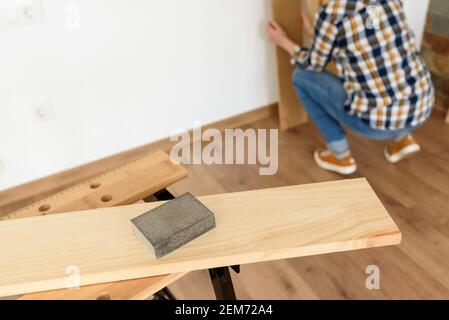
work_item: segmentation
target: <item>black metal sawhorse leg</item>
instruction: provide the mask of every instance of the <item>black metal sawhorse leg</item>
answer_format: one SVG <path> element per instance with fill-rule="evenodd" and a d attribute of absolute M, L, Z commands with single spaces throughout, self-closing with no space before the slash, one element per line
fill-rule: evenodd
<path fill-rule="evenodd" d="M 173 294 L 168 288 L 165 288 L 161 290 L 153 295 L 153 299 L 151 300 L 176 300 L 175 296 Z"/>
<path fill-rule="evenodd" d="M 212 283 L 217 300 L 237 300 L 232 280 L 230 272 L 229 267 L 221 267 L 219 268 L 209 269 L 209 273 Z M 241 272 L 240 271 L 240 266 L 234 266 L 230 267 L 237 273 Z"/>
<path fill-rule="evenodd" d="M 229 267 L 218 267 L 220 268 L 209 269 L 209 273 L 212 283 L 217 300 L 237 300 L 231 276 L 230 272 Z M 149 197 L 144 199 L 145 202 L 152 202 L 154 198 L 159 201 L 167 201 L 172 200 L 175 198 L 168 190 L 164 189 L 160 191 Z M 155 300 L 175 300 L 174 296 L 169 289 L 165 288 L 154 295 Z M 236 273 L 240 273 L 240 266 L 233 266 L 231 267 Z"/>

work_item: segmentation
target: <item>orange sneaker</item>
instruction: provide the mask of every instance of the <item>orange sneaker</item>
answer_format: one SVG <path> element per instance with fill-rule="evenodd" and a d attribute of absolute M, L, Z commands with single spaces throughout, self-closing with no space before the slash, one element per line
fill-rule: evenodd
<path fill-rule="evenodd" d="M 315 161 L 321 168 L 330 171 L 338 173 L 344 175 L 351 175 L 357 171 L 357 166 L 354 158 L 349 155 L 341 159 L 338 158 L 332 153 L 328 150 L 323 151 L 316 151 L 314 155 Z"/>
<path fill-rule="evenodd" d="M 408 136 L 402 139 L 401 141 L 393 143 L 385 148 L 384 153 L 387 160 L 391 163 L 396 163 L 402 160 L 407 157 L 412 155 L 420 151 L 421 151 L 421 147 L 413 137 L 412 135 L 408 135 Z"/>

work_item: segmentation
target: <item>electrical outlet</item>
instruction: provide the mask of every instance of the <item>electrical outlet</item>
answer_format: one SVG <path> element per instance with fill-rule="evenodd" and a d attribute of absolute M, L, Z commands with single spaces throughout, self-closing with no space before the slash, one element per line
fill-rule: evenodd
<path fill-rule="evenodd" d="M 44 99 L 37 100 L 32 103 L 31 103 L 29 108 L 31 121 L 35 123 L 44 123 L 49 122 L 55 119 L 55 116 L 53 107 L 49 99 L 47 98 L 42 98 Z"/>

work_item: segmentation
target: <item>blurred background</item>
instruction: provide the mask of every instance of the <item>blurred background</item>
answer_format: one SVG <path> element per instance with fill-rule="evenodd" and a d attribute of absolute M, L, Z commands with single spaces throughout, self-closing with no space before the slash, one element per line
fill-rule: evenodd
<path fill-rule="evenodd" d="M 264 25 L 271 15 L 271 1 L 249 0 L 93 0 L 0 0 L 0 109 L 0 191 L 166 137 L 175 129 L 189 129 L 196 120 L 206 124 L 277 102 L 275 49 L 265 40 Z M 449 67 L 447 62 L 449 2 L 444 0 L 432 0 L 428 14 L 428 0 L 405 0 L 410 23 L 421 42 L 427 15 L 429 19 L 424 40 L 424 51 L 435 75 L 441 92 L 447 92 L 447 78 Z M 307 1 L 312 9 L 319 1 Z"/>

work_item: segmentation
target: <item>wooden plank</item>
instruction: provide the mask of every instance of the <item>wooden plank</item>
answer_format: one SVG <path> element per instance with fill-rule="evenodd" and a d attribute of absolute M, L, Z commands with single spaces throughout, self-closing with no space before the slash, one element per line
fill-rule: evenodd
<path fill-rule="evenodd" d="M 58 213 L 66 211 L 75 211 L 120 205 L 131 204 L 168 186 L 184 178 L 187 174 L 186 170 L 181 166 L 174 165 L 167 154 L 161 151 L 152 153 L 86 181 L 75 186 L 7 216 L 3 219 L 13 219 Z M 113 299 L 145 299 L 161 289 L 172 283 L 184 275 L 182 272 L 178 274 L 168 275 L 119 282 L 115 283 L 87 286 L 77 290 L 60 290 L 21 296 L 20 299 L 27 300 L 70 299 L 96 299 L 107 296 Z M 108 202 L 101 201 L 101 197 L 108 194 L 112 196 L 112 200 Z M 45 205 L 50 206 L 50 210 L 44 211 L 38 209 Z M 123 185 L 126 185 L 126 192 L 123 192 Z"/>
<path fill-rule="evenodd" d="M 5 220 L 67 212 L 132 204 L 163 189 L 168 186 L 185 177 L 187 173 L 183 167 L 173 164 L 166 152 L 158 151 L 118 168 L 84 182 L 10 214 L 2 218 Z"/>
<path fill-rule="evenodd" d="M 276 56 L 278 68 L 278 81 L 279 103 L 279 112 L 280 130 L 287 130 L 301 124 L 306 123 L 308 118 L 303 106 L 297 96 L 292 83 L 292 75 L 294 67 L 291 65 L 289 55 L 280 48 L 276 48 Z M 301 1 L 297 0 L 293 1 L 289 0 L 272 0 L 272 5 L 273 19 L 277 21 L 286 31 L 292 40 L 299 44 L 302 44 L 303 36 L 300 15 L 301 5 Z"/>
<path fill-rule="evenodd" d="M 85 285 L 203 269 L 238 264 L 243 264 L 399 244 L 401 233 L 365 179 L 358 179 L 307 185 L 286 187 L 202 197 L 199 199 L 216 214 L 217 228 L 157 262 L 150 254 L 144 244 L 134 236 L 130 223 L 131 219 L 161 204 L 153 203 L 14 220 L 0 223 L 0 296 L 4 296 L 64 288 L 67 276 L 66 267 L 71 265 L 80 267 L 80 284 Z"/>
<path fill-rule="evenodd" d="M 174 283 L 186 275 L 186 273 L 173 273 L 175 274 L 151 277 L 107 283 L 84 286 L 78 289 L 64 289 L 26 294 L 18 298 L 18 300 L 143 300 L 147 299 L 157 292 Z"/>
<path fill-rule="evenodd" d="M 307 114 L 292 85 L 292 75 L 294 68 L 290 63 L 290 57 L 281 48 L 276 48 L 276 52 L 278 68 L 279 113 L 280 127 L 281 130 L 287 130 L 307 122 L 308 118 Z M 327 0 L 297 0 L 293 1 L 289 0 L 272 0 L 273 19 L 280 23 L 292 40 L 306 48 L 310 48 L 313 43 L 313 35 L 311 38 L 304 30 L 300 15 L 301 10 L 305 12 L 309 24 L 313 26 L 315 22 L 316 15 L 320 7 Z M 331 73 L 338 74 L 335 63 L 332 60 L 325 69 Z"/>

